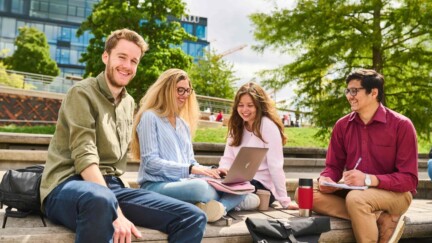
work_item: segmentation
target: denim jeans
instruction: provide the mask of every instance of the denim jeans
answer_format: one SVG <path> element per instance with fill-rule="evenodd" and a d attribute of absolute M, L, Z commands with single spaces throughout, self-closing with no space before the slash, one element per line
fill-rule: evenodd
<path fill-rule="evenodd" d="M 75 242 L 112 242 L 114 230 L 112 222 L 117 218 L 117 210 L 118 203 L 126 218 L 136 225 L 161 231 L 168 234 L 168 242 L 201 242 L 207 221 L 204 213 L 193 205 L 146 190 L 125 188 L 121 180 L 113 176 L 104 176 L 108 188 L 95 183 L 85 181 L 79 176 L 73 176 L 56 187 L 46 198 L 44 206 L 46 216 L 53 222 L 61 224 L 77 233 Z"/>
<path fill-rule="evenodd" d="M 175 182 L 149 182 L 151 181 L 144 182 L 141 186 L 141 188 L 159 193 L 168 196 L 187 202 L 193 203 L 202 202 L 206 203 L 211 200 L 216 200 L 223 204 L 227 212 L 235 208 L 245 197 L 245 195 L 241 195 L 231 194 L 223 192 L 217 191 L 208 183 L 204 180 L 196 179 L 192 179 L 188 180 L 183 180 Z"/>

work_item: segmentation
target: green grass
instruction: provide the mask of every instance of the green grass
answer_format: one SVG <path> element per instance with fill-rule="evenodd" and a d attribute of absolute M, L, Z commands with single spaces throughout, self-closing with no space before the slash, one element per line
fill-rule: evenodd
<path fill-rule="evenodd" d="M 314 136 L 318 130 L 317 128 L 305 127 L 300 128 L 296 127 L 285 128 L 285 133 L 288 137 L 288 141 L 285 146 L 294 147 L 308 147 L 327 148 L 328 144 L 328 140 L 324 140 L 317 138 Z M 202 128 L 198 129 L 194 138 L 194 142 L 223 143 L 226 141 L 227 127 L 220 128 Z M 53 134 L 55 130 L 55 125 L 41 126 L 21 126 L 9 125 L 7 126 L 0 126 L 0 132 L 28 133 L 39 134 Z M 425 139 L 419 139 L 418 147 L 419 153 L 428 153 L 432 146 L 432 142 Z"/>
<path fill-rule="evenodd" d="M 315 128 L 300 128 L 294 127 L 292 128 L 285 128 L 285 133 L 288 137 L 288 141 L 285 146 L 296 147 L 313 147 L 326 148 L 329 141 L 324 141 L 314 137 L 314 134 L 319 130 Z M 202 142 L 221 143 L 225 143 L 225 139 L 227 132 L 227 127 L 220 128 L 202 128 L 197 130 L 194 142 Z"/>
<path fill-rule="evenodd" d="M 37 126 L 20 126 L 12 125 L 8 125 L 6 126 L 0 126 L 0 132 L 22 133 L 42 134 L 54 134 L 55 129 L 55 125 Z"/>

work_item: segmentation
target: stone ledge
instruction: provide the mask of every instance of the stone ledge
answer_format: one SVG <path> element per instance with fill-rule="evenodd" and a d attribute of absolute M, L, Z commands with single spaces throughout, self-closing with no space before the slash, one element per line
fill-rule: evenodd
<path fill-rule="evenodd" d="M 26 218 L 9 218 L 5 229 L 0 229 L 0 242 L 40 242 L 53 243 L 61 242 L 65 243 L 74 242 L 74 233 L 64 227 L 56 225 L 47 220 L 48 227 L 42 227 L 42 224 L 38 216 L 32 215 Z M 233 225 L 224 227 L 208 224 L 206 230 L 204 238 L 202 242 L 212 243 L 221 242 L 233 242 L 242 243 L 251 242 L 251 238 L 244 222 L 247 217 L 256 218 L 267 218 L 280 219 L 290 221 L 298 218 L 298 211 L 294 210 L 284 210 L 276 205 L 268 211 L 249 211 L 235 212 L 228 214 L 233 220 Z M 414 200 L 406 215 L 406 226 L 402 237 L 403 239 L 416 238 L 428 238 L 432 237 L 432 200 Z M 335 218 L 331 218 L 331 231 L 321 235 L 319 242 L 323 243 L 328 242 L 355 242 L 349 221 Z M 147 238 L 143 239 L 134 239 L 133 242 L 167 242 L 167 238 L 166 234 L 156 231 L 139 227 L 139 231 Z M 0 218 L 3 218 L 3 210 L 0 210 Z"/>
<path fill-rule="evenodd" d="M 34 164 L 44 164 L 47 157 L 47 150 L 30 150 L 0 149 L 0 170 L 8 168 L 19 168 Z M 284 157 L 284 167 L 293 172 L 315 172 L 320 171 L 324 168 L 325 162 L 325 158 L 310 158 L 288 157 Z M 197 154 L 195 157 L 198 162 L 203 165 L 218 165 L 221 155 L 203 155 Z M 127 171 L 137 171 L 139 166 L 139 160 L 133 160 L 129 154 L 128 166 Z M 427 159 L 419 159 L 419 169 L 424 171 L 427 167 Z"/>

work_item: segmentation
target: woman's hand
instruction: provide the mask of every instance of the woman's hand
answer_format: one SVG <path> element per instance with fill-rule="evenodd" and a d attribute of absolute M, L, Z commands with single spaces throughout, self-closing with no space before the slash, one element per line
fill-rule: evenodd
<path fill-rule="evenodd" d="M 298 210 L 299 208 L 298 204 L 294 201 L 292 201 L 288 204 L 287 209 L 290 210 Z"/>
<path fill-rule="evenodd" d="M 219 173 L 219 169 L 210 169 L 205 167 L 199 166 L 192 166 L 191 173 L 191 174 L 195 174 L 204 175 L 213 178 L 221 178 Z"/>

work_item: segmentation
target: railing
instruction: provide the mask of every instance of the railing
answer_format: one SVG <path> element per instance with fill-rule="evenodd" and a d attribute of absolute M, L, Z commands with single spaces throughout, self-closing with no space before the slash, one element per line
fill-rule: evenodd
<path fill-rule="evenodd" d="M 231 108 L 233 103 L 233 100 L 219 98 L 206 96 L 198 95 L 197 94 L 197 98 L 200 108 L 200 110 L 203 111 L 218 113 L 219 111 L 223 111 L 224 114 L 228 114 L 231 112 Z"/>
<path fill-rule="evenodd" d="M 3 83 L 7 83 L 11 86 L 17 88 L 58 93 L 66 93 L 69 88 L 77 81 L 82 79 L 79 77 L 68 76 L 66 77 L 57 77 L 24 72 L 17 71 L 0 68 L 0 72 L 6 72 L 7 76 L 2 75 L 0 78 Z"/>
<path fill-rule="evenodd" d="M 66 93 L 71 86 L 82 79 L 81 77 L 72 76 L 60 77 L 56 77 L 10 70 L 0 68 L 0 84 L 5 83 L 16 88 L 57 93 Z M 198 95 L 197 94 L 198 103 L 199 101 L 200 110 L 208 113 L 212 112 L 216 113 L 222 110 L 224 114 L 229 114 L 234 100 Z M 278 107 L 279 113 L 292 113 L 293 116 L 296 113 L 301 114 L 302 120 L 306 118 L 308 113 Z M 3 75 L 5 71 L 7 75 Z M 4 79 L 8 79 L 4 83 Z"/>

